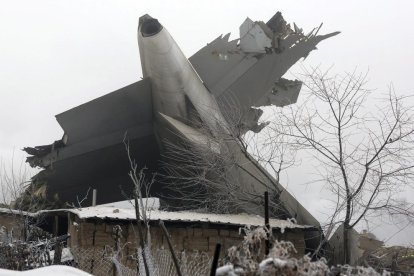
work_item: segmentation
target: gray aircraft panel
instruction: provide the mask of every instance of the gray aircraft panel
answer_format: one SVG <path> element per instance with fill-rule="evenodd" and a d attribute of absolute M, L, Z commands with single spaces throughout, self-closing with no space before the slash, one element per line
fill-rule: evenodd
<path fill-rule="evenodd" d="M 154 135 L 152 123 L 146 123 L 144 124 L 137 125 L 135 126 L 131 126 L 127 128 L 123 128 L 105 135 L 97 136 L 72 144 L 70 144 L 60 148 L 51 150 L 48 154 L 37 159 L 38 165 L 41 165 L 41 167 L 47 167 L 53 163 L 62 160 L 75 157 L 84 154 L 95 151 L 118 144 L 122 143 L 124 139 L 132 140 L 134 139 L 143 138 Z"/>
<path fill-rule="evenodd" d="M 305 35 L 294 23 L 294 30 L 287 24 L 279 11 L 266 23 L 259 21 L 254 22 L 247 18 L 240 28 L 240 40 L 228 41 L 229 35 L 215 39 L 192 56 L 189 60 L 208 89 L 217 99 L 221 109 L 226 114 L 230 109 L 232 113 L 238 113 L 226 117 L 240 116 L 235 121 L 240 121 L 246 130 L 259 131 L 263 127 L 257 123 L 258 119 L 251 107 L 255 107 L 271 105 L 282 106 L 296 103 L 302 84 L 298 81 L 292 81 L 280 78 L 286 73 L 288 69 L 300 59 L 306 57 L 316 46 L 321 41 L 336 34 L 338 32 L 322 36 L 317 36 L 320 27 Z"/>
<path fill-rule="evenodd" d="M 272 92 L 267 94 L 253 105 L 256 107 L 274 105 L 280 107 L 296 103 L 302 86 L 302 82 L 296 80 L 294 81 L 289 80 L 282 78 L 277 81 L 272 89 Z"/>
<path fill-rule="evenodd" d="M 98 98 L 62 113 L 56 116 L 57 120 L 61 126 L 65 133 L 62 140 L 57 141 L 51 145 L 25 148 L 25 151 L 33 155 L 33 156 L 26 158 L 32 167 L 39 166 L 45 168 L 58 161 L 101 149 L 107 147 L 118 144 L 122 142 L 126 133 L 128 139 L 135 139 L 153 135 L 153 119 L 152 108 L 151 87 L 149 79 L 144 79 Z"/>
<path fill-rule="evenodd" d="M 108 94 L 57 115 L 56 118 L 67 136 L 67 145 L 71 145 L 86 140 L 120 131 L 124 131 L 133 126 L 151 124 L 152 122 L 152 110 L 151 87 L 149 79 L 144 79 Z"/>
<path fill-rule="evenodd" d="M 199 51 L 189 58 L 189 60 L 194 68 L 210 91 L 216 96 L 218 91 L 214 91 L 213 88 L 226 74 L 233 71 L 233 68 L 237 66 L 246 58 L 246 54 L 237 47 L 237 40 L 228 41 L 228 34 L 224 37 L 220 36 L 199 50 Z"/>
<path fill-rule="evenodd" d="M 242 114 L 244 114 L 253 106 L 267 94 L 271 92 L 275 84 L 288 70 L 292 66 L 301 58 L 307 56 L 311 50 L 316 49 L 316 46 L 320 41 L 336 34 L 335 33 L 323 36 L 312 36 L 294 45 L 280 53 L 274 52 L 268 53 L 253 66 L 249 68 L 245 74 L 230 86 L 226 90 L 220 97 L 221 98 L 232 97 L 237 98 L 239 103 L 241 104 Z"/>

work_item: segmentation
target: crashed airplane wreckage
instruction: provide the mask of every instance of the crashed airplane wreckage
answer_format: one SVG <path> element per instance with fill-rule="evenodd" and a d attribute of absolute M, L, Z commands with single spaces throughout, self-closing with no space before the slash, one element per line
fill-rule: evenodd
<path fill-rule="evenodd" d="M 57 115 L 56 119 L 64 131 L 63 138 L 50 145 L 23 149 L 30 155 L 27 159 L 31 166 L 45 168 L 33 179 L 33 183 L 48 199 L 63 202 L 76 202 L 76 196 L 83 197 L 89 187 L 98 189 L 98 204 L 123 200 L 125 195 L 132 194 L 133 185 L 128 175 L 130 165 L 123 142 L 125 133 L 127 133 L 131 154 L 139 168 L 145 167 L 152 173 L 159 171 L 166 140 L 179 144 L 178 140 L 185 140 L 190 143 L 201 146 L 212 145 L 208 141 L 223 133 L 228 133 L 234 123 L 226 114 L 231 109 L 241 116 L 238 123 L 243 133 L 250 130 L 258 132 L 265 126 L 257 123 L 262 112 L 258 107 L 270 105 L 285 106 L 296 102 L 302 83 L 281 78 L 299 59 L 304 58 L 323 40 L 338 34 L 318 35 L 319 27 L 306 35 L 295 24 L 292 30 L 278 11 L 267 23 L 246 19 L 240 28 L 240 39 L 229 41 L 230 34 L 219 37 L 187 59 L 166 29 L 157 20 L 146 14 L 139 19 L 138 40 L 143 76 L 142 80 Z M 263 212 L 259 198 L 275 184 L 279 193 L 277 197 L 282 210 L 282 217 L 294 217 L 299 224 L 320 225 L 297 200 L 278 183 L 270 183 L 272 178 L 256 163 L 242 152 L 240 145 L 235 141 L 221 144 L 211 149 L 219 153 L 224 149 L 232 154 L 239 165 L 232 168 L 230 174 L 237 181 L 240 188 L 255 196 L 255 202 L 243 204 L 242 211 L 251 212 Z M 150 193 L 163 199 L 163 185 L 155 183 Z M 198 129 L 201 123 L 208 129 L 207 133 Z"/>

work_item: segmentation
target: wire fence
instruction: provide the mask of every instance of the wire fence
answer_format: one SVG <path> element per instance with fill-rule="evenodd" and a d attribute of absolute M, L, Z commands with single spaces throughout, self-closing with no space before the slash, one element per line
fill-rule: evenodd
<path fill-rule="evenodd" d="M 53 239 L 34 242 L 28 242 L 0 243 L 0 267 L 12 270 L 27 270 L 57 264 L 65 265 L 74 267 L 94 275 L 117 276 L 126 276 L 133 275 L 146 276 L 142 254 L 140 248 L 128 248 L 129 243 L 123 246 L 87 247 L 69 247 L 65 245 L 66 237 L 58 237 Z M 329 268 L 324 259 L 314 262 L 306 255 L 298 259 L 290 257 L 290 251 L 295 250 L 291 242 L 275 241 L 272 249 L 269 254 L 272 260 L 260 259 L 262 239 L 248 234 L 247 238 L 237 247 L 233 247 L 228 253 L 225 263 L 234 265 L 241 269 L 246 269 L 246 275 L 277 275 L 276 271 L 284 275 L 382 275 L 391 275 L 386 271 L 391 271 L 396 275 L 414 275 L 412 268 L 414 254 L 412 250 L 395 248 L 388 248 L 385 253 L 386 248 L 370 254 L 370 258 L 364 260 L 372 267 L 354 267 L 347 265 Z M 181 275 L 187 276 L 192 275 L 209 275 L 212 265 L 212 259 L 206 252 L 198 252 L 174 251 L 177 257 Z M 170 250 L 162 248 L 150 250 L 147 246 L 145 253 L 147 266 L 149 271 L 148 275 L 161 276 L 177 275 L 176 268 Z M 265 271 L 274 271 L 275 274 L 259 274 Z M 262 233 L 259 231 L 254 231 L 253 234 Z M 309 272 L 317 271 L 313 274 Z M 376 272 L 374 268 L 381 273 Z"/>
<path fill-rule="evenodd" d="M 122 244 L 120 241 L 121 235 L 119 226 L 115 226 L 113 230 L 114 246 L 107 245 L 102 247 L 94 246 L 84 247 L 86 246 L 69 248 L 67 244 L 68 235 L 64 235 L 55 237 L 44 237 L 29 241 L 24 241 L 14 240 L 8 237 L 0 240 L 0 268 L 12 270 L 21 271 L 58 264 L 75 267 L 93 275 L 145 275 L 145 269 L 141 249 L 132 247 L 130 243 Z M 175 250 L 179 267 L 182 275 L 209 275 L 211 266 L 212 260 L 207 253 L 194 251 L 190 252 L 180 251 Z M 147 246 L 145 250 L 145 255 L 150 275 L 177 275 L 176 268 L 170 250 L 162 248 L 155 249 Z"/>
<path fill-rule="evenodd" d="M 115 252 L 111 246 L 103 249 L 91 248 L 71 248 L 70 250 L 73 257 L 73 263 L 71 265 L 94 275 L 120 275 L 124 276 L 135 275 L 146 275 L 142 258 L 139 258 L 137 263 L 137 254 L 125 256 L 120 252 Z M 192 252 L 188 252 L 182 251 L 178 256 L 180 268 L 182 275 L 209 275 L 211 266 L 211 259 L 206 253 Z M 158 249 L 151 252 L 146 252 L 149 270 L 151 275 L 177 275 L 170 251 L 165 249 Z M 142 256 L 139 249 L 138 256 Z"/>
<path fill-rule="evenodd" d="M 63 248 L 67 238 L 67 235 L 57 237 L 51 239 L 47 239 L 39 241 L 31 241 L 29 242 L 17 241 L 5 243 L 0 243 L 0 268 L 21 271 L 51 265 L 72 260 L 63 255 L 71 255 L 67 248 Z M 59 254 L 55 256 L 55 248 L 59 248 Z"/>
<path fill-rule="evenodd" d="M 73 261 L 70 265 L 80 269 L 91 274 L 96 275 L 137 275 L 136 271 L 122 264 L 117 255 L 110 247 L 102 249 L 91 247 L 89 248 L 75 247 L 69 249 L 73 257 Z"/>
<path fill-rule="evenodd" d="M 209 275 L 211 267 L 212 260 L 207 254 L 203 252 L 199 253 L 199 252 L 188 253 L 184 251 L 178 255 L 180 268 L 183 275 Z M 167 249 L 157 250 L 154 254 L 155 260 L 159 270 L 157 275 L 176 275 L 175 267 L 172 260 L 171 253 Z"/>
<path fill-rule="evenodd" d="M 94 247 L 74 247 L 72 248 L 62 247 L 59 253 L 55 253 L 54 247 L 45 246 L 45 247 L 34 246 L 31 244 L 18 243 L 20 244 L 10 244 L 6 246 L 0 246 L 0 268 L 4 268 L 12 270 L 29 270 L 35 268 L 58 264 L 66 265 L 74 267 L 94 275 L 115 275 L 120 276 L 145 275 L 145 271 L 142 257 L 139 257 L 137 262 L 137 256 L 142 256 L 139 249 L 136 254 L 129 255 L 125 255 L 121 251 L 115 251 L 113 247 L 107 246 L 101 249 Z M 183 251 L 177 255 L 182 275 L 209 275 L 211 266 L 212 259 L 206 253 L 200 252 L 187 252 Z M 149 266 L 150 275 L 160 276 L 177 275 L 176 271 L 170 251 L 164 248 L 145 252 Z M 55 254 L 59 254 L 59 259 L 55 258 Z"/>

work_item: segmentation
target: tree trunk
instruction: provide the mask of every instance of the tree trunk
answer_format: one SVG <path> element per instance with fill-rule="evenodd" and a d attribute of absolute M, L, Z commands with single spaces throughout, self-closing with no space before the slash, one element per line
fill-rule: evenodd
<path fill-rule="evenodd" d="M 344 224 L 343 235 L 343 239 L 344 255 L 343 264 L 349 264 L 350 258 L 349 241 L 349 228 L 350 230 L 349 222 L 345 222 Z"/>

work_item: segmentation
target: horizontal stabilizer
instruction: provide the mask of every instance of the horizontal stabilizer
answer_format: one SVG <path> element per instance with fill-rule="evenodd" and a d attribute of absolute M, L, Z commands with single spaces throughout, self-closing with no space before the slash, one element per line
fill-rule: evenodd
<path fill-rule="evenodd" d="M 206 147 L 217 153 L 220 153 L 220 147 L 218 143 L 214 141 L 207 135 L 202 133 L 196 129 L 181 122 L 173 118 L 162 113 L 159 113 L 164 120 L 177 132 L 176 134 L 194 144 L 201 146 Z"/>
<path fill-rule="evenodd" d="M 98 98 L 62 113 L 55 117 L 65 132 L 62 139 L 54 142 L 52 145 L 25 148 L 26 152 L 33 156 L 28 157 L 27 160 L 32 167 L 48 167 L 54 162 L 110 147 L 118 144 L 122 144 L 126 132 L 129 140 L 138 139 L 145 139 L 153 135 L 153 126 L 151 88 L 149 79 L 144 79 Z"/>
<path fill-rule="evenodd" d="M 55 117 L 63 129 L 67 138 L 67 146 L 97 137 L 101 137 L 116 132 L 124 132 L 133 127 L 141 126 L 146 128 L 152 126 L 152 108 L 151 87 L 149 79 L 144 79 L 98 98 L 62 113 Z"/>

